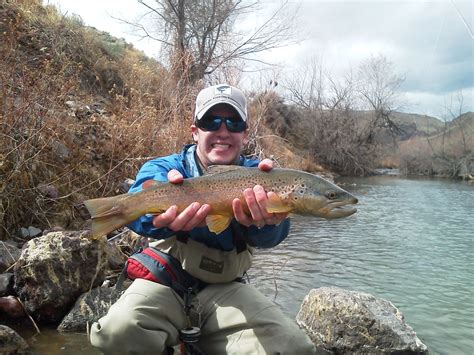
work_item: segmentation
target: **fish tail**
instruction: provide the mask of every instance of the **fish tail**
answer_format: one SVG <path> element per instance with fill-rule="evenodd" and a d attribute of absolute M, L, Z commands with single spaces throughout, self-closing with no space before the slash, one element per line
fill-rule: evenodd
<path fill-rule="evenodd" d="M 131 216 L 127 216 L 123 212 L 122 204 L 118 202 L 124 199 L 122 194 L 114 197 L 101 198 L 84 201 L 84 204 L 90 214 L 92 222 L 92 236 L 95 238 L 105 235 L 133 221 L 135 218 L 131 219 Z"/>

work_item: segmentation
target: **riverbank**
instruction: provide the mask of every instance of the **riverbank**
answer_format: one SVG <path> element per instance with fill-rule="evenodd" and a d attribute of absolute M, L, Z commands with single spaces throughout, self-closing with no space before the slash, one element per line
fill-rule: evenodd
<path fill-rule="evenodd" d="M 7 284 L 13 283 L 13 289 L 0 288 L 0 294 L 13 293 L 0 298 L 2 323 L 12 326 L 0 326 L 0 353 L 26 353 L 32 346 L 31 341 L 37 347 L 45 344 L 38 344 L 43 326 L 57 324 L 58 331 L 85 333 L 90 325 L 106 313 L 108 308 L 117 300 L 120 294 L 112 285 L 116 282 L 117 274 L 110 278 L 115 265 L 123 268 L 124 260 L 117 251 L 126 244 L 131 250 L 133 242 L 143 239 L 130 231 L 121 238 L 108 243 L 105 238 L 92 239 L 88 231 L 67 232 L 57 231 L 30 240 L 23 246 L 21 254 L 14 263 L 13 274 Z M 399 310 L 394 307 L 391 303 L 367 294 L 335 288 L 322 288 L 313 290 L 306 296 L 300 308 L 296 321 L 301 328 L 306 331 L 315 344 L 318 353 L 331 354 L 349 354 L 362 352 L 381 351 L 387 352 L 400 351 L 409 354 L 427 354 L 427 348 L 417 337 L 414 331 L 405 321 Z M 36 328 L 37 334 L 29 339 L 30 345 L 14 330 L 14 322 Z M 340 329 L 335 338 L 331 329 Z M 52 345 L 47 345 L 51 351 Z"/>

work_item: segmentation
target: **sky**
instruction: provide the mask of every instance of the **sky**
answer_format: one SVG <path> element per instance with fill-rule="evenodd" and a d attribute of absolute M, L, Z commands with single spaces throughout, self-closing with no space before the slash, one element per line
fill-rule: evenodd
<path fill-rule="evenodd" d="M 279 76 L 296 70 L 313 56 L 321 60 L 326 71 L 330 72 L 332 77 L 340 77 L 369 57 L 383 55 L 392 63 L 394 72 L 405 79 L 401 87 L 400 99 L 403 104 L 402 111 L 425 114 L 443 119 L 452 119 L 449 110 L 459 112 L 460 97 L 462 97 L 462 112 L 474 111 L 474 0 L 367 0 L 363 1 L 349 0 L 303 0 L 298 2 L 290 0 L 290 6 L 299 6 L 295 23 L 298 43 L 266 53 L 262 58 L 278 65 Z M 123 38 L 150 56 L 155 57 L 159 54 L 159 46 L 154 42 L 139 39 L 128 26 L 115 18 L 137 19 L 144 8 L 135 0 L 43 0 L 44 4 L 53 4 L 63 13 L 70 15 L 75 14 L 81 17 L 85 24 L 110 33 L 114 36 Z M 265 18 L 265 9 L 274 9 L 278 0 L 263 0 L 262 5 L 262 14 L 254 18 Z M 254 82 L 248 78 L 247 83 Z"/>

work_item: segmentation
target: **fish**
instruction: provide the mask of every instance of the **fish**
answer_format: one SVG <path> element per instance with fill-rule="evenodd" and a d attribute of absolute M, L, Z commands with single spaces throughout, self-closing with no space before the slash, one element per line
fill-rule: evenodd
<path fill-rule="evenodd" d="M 256 167 L 249 167 L 222 165 L 209 166 L 205 175 L 187 179 L 179 184 L 149 180 L 143 185 L 148 186 L 138 192 L 124 194 L 108 197 L 86 200 L 84 204 L 88 211 L 92 222 L 92 236 L 98 238 L 126 225 L 144 215 L 161 213 L 167 210 L 171 205 L 177 205 L 179 213 L 192 203 L 197 202 L 211 205 L 211 211 L 206 218 L 206 225 L 211 232 L 219 234 L 228 227 L 233 217 L 232 202 L 235 198 L 240 198 L 245 212 L 250 213 L 242 192 L 247 188 L 252 188 L 256 185 L 262 185 L 267 192 L 274 191 L 266 204 L 267 213 L 285 213 L 315 216 L 330 219 L 346 217 L 355 213 L 357 209 L 350 206 L 358 203 L 358 199 L 333 183 L 317 175 L 298 170 L 281 168 L 274 168 L 269 171 L 263 171 Z"/>

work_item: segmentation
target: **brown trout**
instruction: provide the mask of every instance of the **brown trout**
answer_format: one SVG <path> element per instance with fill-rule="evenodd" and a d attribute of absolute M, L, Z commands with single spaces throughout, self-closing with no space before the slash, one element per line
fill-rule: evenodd
<path fill-rule="evenodd" d="M 222 166 L 211 166 L 205 176 L 186 179 L 180 184 L 153 181 L 151 186 L 139 192 L 124 194 L 112 197 L 88 200 L 83 203 L 90 213 L 92 221 L 92 233 L 95 238 L 105 235 L 129 223 L 146 214 L 155 214 L 163 212 L 173 205 L 178 206 L 178 211 L 182 211 L 193 202 L 205 203 L 211 205 L 211 211 L 205 220 L 210 231 L 219 234 L 228 227 L 233 216 L 232 202 L 236 197 L 242 201 L 245 212 L 249 212 L 243 195 L 243 191 L 258 184 L 264 187 L 267 192 L 274 191 L 277 196 L 267 201 L 266 208 L 269 213 L 290 213 L 317 216 L 330 219 L 345 217 L 354 214 L 357 210 L 349 205 L 358 203 L 358 199 L 334 184 L 318 176 L 305 172 L 296 170 L 275 168 L 268 172 L 264 172 L 256 168 L 250 168 L 238 166 Z"/>

